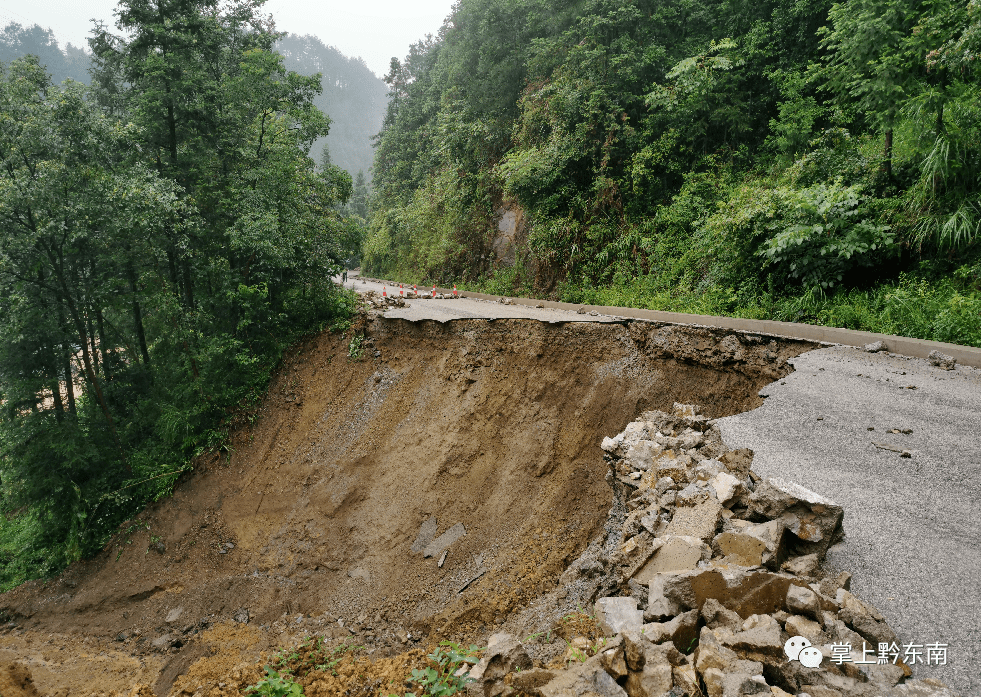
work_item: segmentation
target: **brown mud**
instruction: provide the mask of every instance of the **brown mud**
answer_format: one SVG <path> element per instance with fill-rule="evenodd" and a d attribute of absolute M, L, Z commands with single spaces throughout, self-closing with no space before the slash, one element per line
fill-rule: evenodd
<path fill-rule="evenodd" d="M 444 323 L 363 317 L 354 331 L 365 334 L 363 358 L 349 360 L 350 336 L 323 334 L 293 348 L 274 379 L 256 422 L 234 433 L 229 451 L 202 457 L 171 497 L 149 507 L 121 530 L 97 557 L 73 566 L 54 581 L 27 583 L 1 597 L 0 680 L 13 681 L 14 661 L 29 669 L 37 694 L 58 696 L 123 693 L 164 695 L 203 670 L 216 678 L 255 663 L 273 648 L 310 633 L 358 643 L 374 658 L 397 657 L 439 638 L 467 639 L 491 632 L 512 612 L 554 588 L 561 573 L 602 529 L 611 500 L 600 443 L 646 409 L 670 409 L 674 402 L 697 403 L 713 418 L 758 407 L 760 388 L 791 371 L 785 360 L 813 348 L 814 344 L 711 329 L 642 322 L 549 324 L 528 320 L 460 320 Z M 445 560 L 410 551 L 425 520 L 436 517 L 436 536 L 461 523 L 467 533 L 448 548 Z"/>

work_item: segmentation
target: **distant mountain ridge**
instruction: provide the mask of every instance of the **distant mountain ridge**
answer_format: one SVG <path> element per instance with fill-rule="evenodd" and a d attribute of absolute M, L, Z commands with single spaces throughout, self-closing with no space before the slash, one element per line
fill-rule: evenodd
<path fill-rule="evenodd" d="M 325 45 L 317 36 L 287 34 L 277 44 L 277 50 L 284 56 L 286 68 L 306 76 L 319 72 L 323 75 L 323 92 L 315 101 L 316 105 L 331 118 L 330 135 L 316 141 L 310 155 L 320 163 L 324 144 L 328 147 L 331 162 L 349 172 L 353 177 L 362 171 L 369 179 L 373 156 L 372 137 L 380 131 L 387 106 L 388 88 L 384 81 L 374 75 L 361 58 L 348 58 L 334 47 Z M 35 24 L 29 27 L 11 21 L 0 33 L 0 63 L 7 64 L 25 54 L 36 54 L 58 84 L 68 78 L 88 84 L 90 55 L 85 49 L 68 44 L 62 49 L 52 31 Z"/>
<path fill-rule="evenodd" d="M 307 76 L 318 72 L 322 73 L 323 93 L 313 102 L 332 119 L 330 133 L 326 139 L 317 140 L 311 154 L 319 160 L 323 145 L 327 145 L 331 162 L 355 176 L 360 171 L 369 176 L 374 154 L 371 140 L 381 129 L 388 102 L 388 86 L 369 69 L 363 59 L 346 57 L 338 49 L 326 45 L 316 36 L 288 34 L 275 44 L 277 49 L 284 57 L 286 68 Z"/>

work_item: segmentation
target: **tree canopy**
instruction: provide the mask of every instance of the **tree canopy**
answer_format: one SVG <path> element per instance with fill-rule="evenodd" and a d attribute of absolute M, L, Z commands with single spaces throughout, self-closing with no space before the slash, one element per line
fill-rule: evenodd
<path fill-rule="evenodd" d="M 314 141 L 328 135 L 330 120 L 313 102 L 320 93 L 320 75 L 302 76 L 287 69 L 274 47 L 278 37 L 253 1 L 218 3 L 211 0 L 123 0 L 117 11 L 117 33 L 102 25 L 93 38 L 92 88 L 70 80 L 57 87 L 36 56 L 20 57 L 0 70 L 0 507 L 11 516 L 0 530 L 3 586 L 57 568 L 99 547 L 111 531 L 147 501 L 165 493 L 195 453 L 221 445 L 228 427 L 256 401 L 283 348 L 296 337 L 346 315 L 353 301 L 329 281 L 351 252 L 351 236 L 361 228 L 336 210 L 352 195 L 352 177 L 337 167 L 318 168 L 308 154 Z"/>

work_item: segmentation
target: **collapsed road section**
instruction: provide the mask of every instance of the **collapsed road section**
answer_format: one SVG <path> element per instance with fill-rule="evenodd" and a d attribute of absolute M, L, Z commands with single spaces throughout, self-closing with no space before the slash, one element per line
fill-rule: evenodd
<path fill-rule="evenodd" d="M 786 360 L 813 347 L 811 343 L 649 323 L 546 323 L 524 320 L 428 322 L 367 318 L 343 336 L 324 334 L 294 349 L 274 381 L 256 423 L 234 433 L 230 451 L 203 458 L 173 494 L 128 523 L 97 558 L 74 565 L 55 581 L 28 583 L 0 598 L 6 629 L 0 660 L 35 656 L 34 679 L 44 694 L 65 687 L 72 695 L 130 687 L 134 679 L 154 680 L 157 694 L 167 694 L 169 683 L 200 655 L 195 636 L 229 619 L 256 631 L 243 657 L 307 632 L 355 638 L 370 650 L 395 653 L 433 635 L 464 637 L 493 629 L 513 611 L 554 588 L 560 575 L 603 526 L 610 499 L 599 442 L 647 409 L 669 408 L 675 402 L 698 403 L 714 418 L 759 406 L 758 390 L 791 370 Z M 45 637 L 46 646 L 30 649 L 30 638 Z"/>

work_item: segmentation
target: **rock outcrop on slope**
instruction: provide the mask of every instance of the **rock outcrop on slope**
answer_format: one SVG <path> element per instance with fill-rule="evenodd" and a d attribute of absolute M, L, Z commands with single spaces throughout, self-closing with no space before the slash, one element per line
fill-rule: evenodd
<path fill-rule="evenodd" d="M 487 697 L 530 695 L 538 697 L 652 697 L 768 695 L 806 697 L 950 697 L 954 694 L 937 680 L 913 680 L 911 668 L 903 661 L 902 644 L 879 611 L 850 593 L 850 574 L 826 575 L 820 567 L 828 548 L 843 537 L 843 507 L 790 481 L 760 478 L 751 468 L 752 450 L 727 450 L 717 428 L 693 406 L 676 404 L 672 413 L 646 412 L 619 434 L 602 442 L 614 496 L 604 539 L 596 541 L 561 577 L 565 590 L 593 603 L 598 639 L 573 638 L 564 660 L 534 669 L 528 655 L 534 651 L 506 633 L 492 636 L 483 659 L 471 673 L 475 691 Z"/>

